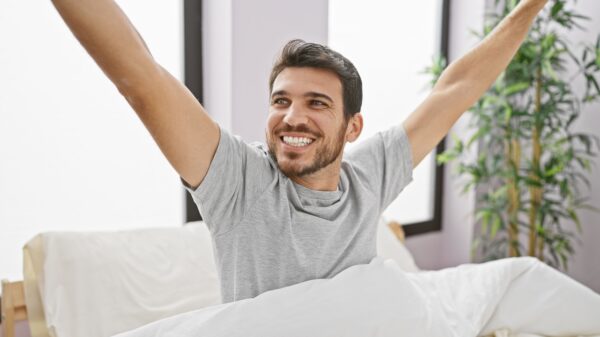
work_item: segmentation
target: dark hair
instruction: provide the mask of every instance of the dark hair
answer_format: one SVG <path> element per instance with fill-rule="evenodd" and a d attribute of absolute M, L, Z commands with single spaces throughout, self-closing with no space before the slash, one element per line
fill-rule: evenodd
<path fill-rule="evenodd" d="M 269 90 L 272 91 L 274 81 L 281 71 L 288 67 L 310 67 L 331 70 L 337 75 L 341 82 L 342 87 L 343 107 L 344 115 L 347 120 L 355 114 L 360 111 L 362 103 L 362 82 L 359 74 L 355 67 L 346 57 L 324 45 L 313 43 L 309 43 L 299 39 L 295 39 L 288 42 L 283 48 L 272 69 L 269 81 Z"/>

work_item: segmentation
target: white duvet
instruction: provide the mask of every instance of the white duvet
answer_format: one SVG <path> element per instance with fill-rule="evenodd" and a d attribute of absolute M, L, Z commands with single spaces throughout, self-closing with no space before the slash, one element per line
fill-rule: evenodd
<path fill-rule="evenodd" d="M 351 267 L 331 279 L 313 280 L 262 294 L 256 298 L 205 308 L 158 321 L 132 331 L 118 335 L 118 337 L 149 337 L 153 336 L 174 337 L 244 336 L 271 337 L 343 336 L 352 337 L 424 336 L 433 337 L 497 335 L 499 337 L 519 335 L 566 336 L 600 336 L 600 295 L 533 258 L 508 259 L 477 265 L 466 265 L 434 272 L 406 273 L 394 261 L 375 258 L 370 264 Z"/>

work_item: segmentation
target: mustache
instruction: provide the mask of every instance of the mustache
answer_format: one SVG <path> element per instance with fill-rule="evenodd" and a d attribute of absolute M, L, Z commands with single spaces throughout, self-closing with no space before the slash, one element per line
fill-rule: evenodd
<path fill-rule="evenodd" d="M 317 138 L 322 136 L 320 132 L 314 131 L 310 129 L 305 125 L 292 126 L 288 124 L 276 129 L 274 132 L 275 135 L 278 135 L 283 132 L 290 132 L 305 133 L 313 136 Z"/>

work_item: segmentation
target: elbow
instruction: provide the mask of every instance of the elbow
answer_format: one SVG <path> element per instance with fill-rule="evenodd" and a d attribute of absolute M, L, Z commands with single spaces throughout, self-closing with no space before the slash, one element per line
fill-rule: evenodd
<path fill-rule="evenodd" d="M 444 102 L 443 105 L 448 112 L 449 116 L 456 114 L 460 114 L 469 109 L 472 105 L 476 103 L 483 93 L 477 86 L 467 81 L 461 81 L 450 84 L 437 87 L 432 90 L 431 95 L 440 101 Z M 454 110 L 454 113 L 450 112 Z"/>
<path fill-rule="evenodd" d="M 153 97 L 155 90 L 156 83 L 161 83 L 159 78 L 155 76 L 161 76 L 159 70 L 153 74 L 147 73 L 143 76 L 127 77 L 117 78 L 112 80 L 120 94 L 126 99 L 130 106 L 134 108 L 135 110 L 142 109 L 145 102 Z"/>
<path fill-rule="evenodd" d="M 148 85 L 137 85 L 124 81 L 117 83 L 115 82 L 118 91 L 125 99 L 132 108 L 138 113 L 145 110 L 149 97 L 151 97 L 151 93 Z"/>
<path fill-rule="evenodd" d="M 487 89 L 482 86 L 476 81 L 471 81 L 467 79 L 461 79 L 461 80 L 442 82 L 441 81 L 436 84 L 432 90 L 432 92 L 437 93 L 445 97 L 459 97 L 467 101 L 476 101 Z"/>

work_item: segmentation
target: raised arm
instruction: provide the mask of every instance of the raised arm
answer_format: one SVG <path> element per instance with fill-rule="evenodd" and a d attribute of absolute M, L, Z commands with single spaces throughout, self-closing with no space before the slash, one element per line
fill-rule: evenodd
<path fill-rule="evenodd" d="M 468 110 L 485 92 L 508 65 L 527 35 L 529 29 L 534 19 L 545 5 L 548 0 L 522 0 L 514 10 L 483 40 L 476 47 L 454 62 L 444 71 L 428 97 L 404 122 L 404 126 L 411 144 L 413 157 L 413 165 L 416 166 L 441 140 L 464 111 Z"/>
<path fill-rule="evenodd" d="M 113 0 L 53 0 L 54 5 L 75 36 L 125 98 L 141 119 L 168 160 L 183 179 L 192 186 L 197 186 L 203 180 L 215 152 L 219 139 L 219 129 L 217 124 L 210 118 L 190 91 L 155 61 L 138 33 L 125 15 Z"/>

